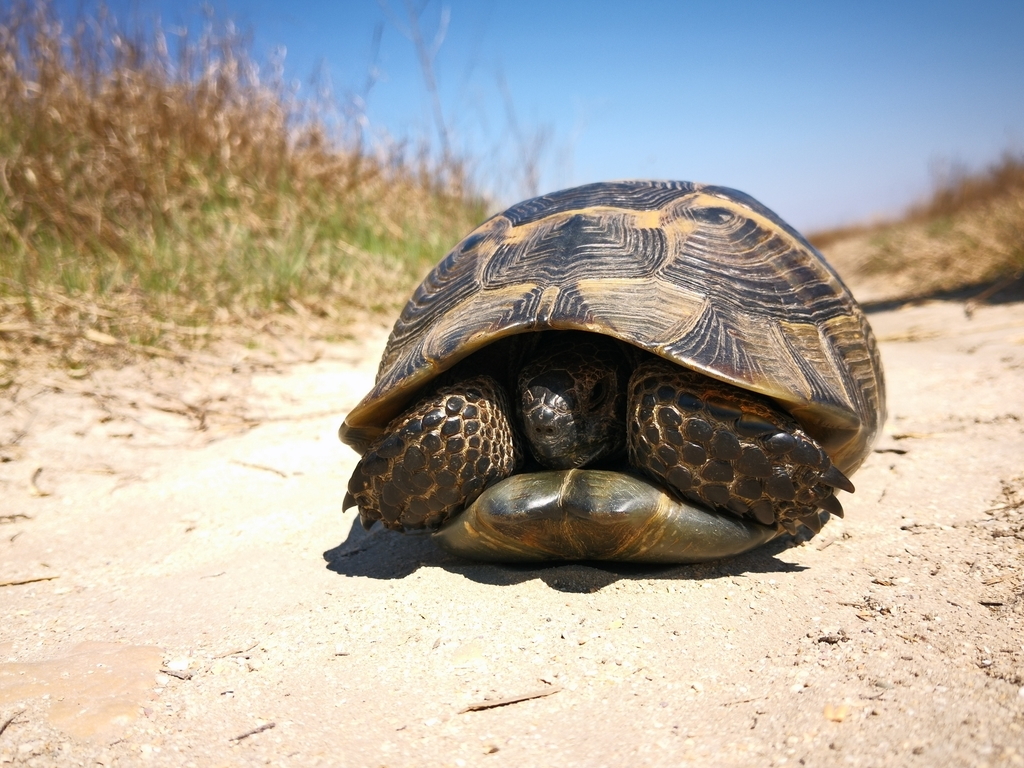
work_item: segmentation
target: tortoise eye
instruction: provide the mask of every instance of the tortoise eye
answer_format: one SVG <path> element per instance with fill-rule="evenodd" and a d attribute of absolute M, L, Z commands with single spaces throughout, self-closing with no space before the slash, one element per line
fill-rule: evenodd
<path fill-rule="evenodd" d="M 589 401 L 589 406 L 592 411 L 598 409 L 603 405 L 609 394 L 609 388 L 606 381 L 602 379 L 597 382 L 591 391 Z"/>

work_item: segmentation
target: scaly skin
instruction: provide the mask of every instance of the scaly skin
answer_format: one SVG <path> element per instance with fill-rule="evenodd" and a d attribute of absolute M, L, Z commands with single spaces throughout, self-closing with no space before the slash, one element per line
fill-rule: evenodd
<path fill-rule="evenodd" d="M 791 529 L 797 520 L 819 530 L 818 508 L 842 517 L 842 507 L 833 494 L 835 486 L 853 492 L 853 485 L 831 462 L 825 451 L 790 417 L 768 399 L 715 381 L 655 357 L 638 365 L 629 383 L 629 462 L 692 500 L 770 525 L 778 522 Z"/>
<path fill-rule="evenodd" d="M 568 469 L 584 466 L 624 451 L 626 440 L 625 420 L 628 362 L 617 341 L 611 338 L 581 332 L 564 332 L 545 339 L 530 359 L 525 361 L 518 379 L 518 415 L 530 452 L 539 463 L 553 469 Z"/>
<path fill-rule="evenodd" d="M 520 415 L 533 456 L 543 465 L 557 469 L 585 466 L 620 451 L 625 431 L 630 464 L 689 500 L 770 526 L 778 524 L 792 531 L 799 522 L 819 531 L 818 508 L 843 516 L 834 488 L 854 491 L 851 483 L 791 417 L 765 398 L 718 382 L 656 357 L 645 358 L 632 373 L 626 392 L 621 392 L 625 357 L 608 338 L 596 343 L 581 334 L 566 334 L 569 346 L 558 340 L 527 364 L 520 379 Z M 477 376 L 437 389 L 392 421 L 359 462 L 350 480 L 345 508 L 357 503 L 364 527 L 378 520 L 395 530 L 436 529 L 477 498 L 484 489 L 514 473 L 524 463 L 507 396 L 498 382 L 489 376 Z M 553 423 L 571 432 L 571 440 L 546 428 Z M 624 421 L 621 401 L 628 400 Z"/>
<path fill-rule="evenodd" d="M 522 456 L 509 416 L 510 410 L 504 390 L 490 376 L 477 376 L 452 386 L 442 387 L 421 400 L 390 423 L 381 437 L 371 445 L 350 478 L 344 509 L 358 503 L 362 524 L 368 528 L 379 518 L 387 528 L 398 530 L 436 528 L 474 499 L 487 487 L 513 473 L 522 464 Z"/>

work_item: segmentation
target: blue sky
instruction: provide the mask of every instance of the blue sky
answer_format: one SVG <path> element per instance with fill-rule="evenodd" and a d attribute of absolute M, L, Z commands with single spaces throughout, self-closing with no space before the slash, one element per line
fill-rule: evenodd
<path fill-rule="evenodd" d="M 427 39 L 432 38 L 445 8 L 451 21 L 434 62 L 445 121 L 456 148 L 473 158 L 479 179 L 505 204 L 528 192 L 506 106 L 512 103 L 523 142 L 545 138 L 538 162 L 541 192 L 596 180 L 649 177 L 704 181 L 743 189 L 804 231 L 894 215 L 929 191 L 936 173 L 955 165 L 978 169 L 996 160 L 1003 151 L 1024 152 L 1024 2 L 701 2 L 482 2 L 430 0 L 419 19 Z M 377 137 L 436 140 L 430 100 L 413 47 L 375 0 L 317 1 L 223 0 L 212 4 L 219 14 L 251 29 L 258 56 L 284 45 L 289 76 L 306 82 L 319 65 L 329 74 L 336 95 L 361 92 L 372 70 L 377 74 L 364 106 L 369 133 Z M 117 0 L 109 6 L 198 28 L 194 6 L 162 0 Z M 395 16 L 405 19 L 405 0 L 389 0 Z M 375 59 L 372 40 L 379 24 L 383 30 Z"/>

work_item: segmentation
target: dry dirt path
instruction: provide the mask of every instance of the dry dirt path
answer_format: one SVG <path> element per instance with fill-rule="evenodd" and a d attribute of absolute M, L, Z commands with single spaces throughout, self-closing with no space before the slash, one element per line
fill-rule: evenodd
<path fill-rule="evenodd" d="M 426 539 L 363 531 L 340 503 L 355 458 L 334 436 L 343 415 L 368 387 L 385 334 L 376 331 L 366 345 L 327 347 L 319 360 L 261 374 L 233 373 L 230 366 L 109 370 L 78 381 L 49 376 L 24 384 L 0 403 L 0 764 L 55 765 L 537 766 L 650 765 L 1023 765 L 1024 742 L 1024 304 L 982 307 L 968 320 L 960 303 L 935 303 L 872 315 L 887 370 L 890 416 L 885 437 L 854 479 L 859 492 L 842 500 L 848 514 L 811 539 L 783 539 L 747 556 L 695 567 L 643 568 L 575 564 L 538 568 L 477 565 L 445 557 Z M 465 708 L 537 692 L 547 695 L 474 712 Z"/>

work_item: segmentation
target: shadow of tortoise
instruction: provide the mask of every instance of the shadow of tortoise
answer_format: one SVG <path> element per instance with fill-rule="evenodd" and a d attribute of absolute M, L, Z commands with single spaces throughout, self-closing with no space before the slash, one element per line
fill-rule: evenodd
<path fill-rule="evenodd" d="M 780 560 L 778 554 L 809 539 L 810 531 L 803 531 L 796 536 L 783 535 L 750 552 L 727 559 L 684 565 L 659 565 L 596 561 L 509 564 L 479 563 L 457 557 L 441 550 L 428 534 L 401 534 L 389 531 L 377 523 L 368 531 L 354 518 L 346 540 L 323 553 L 327 569 L 340 575 L 389 580 L 403 579 L 424 567 L 442 568 L 482 584 L 505 586 L 539 579 L 556 591 L 570 593 L 589 593 L 598 591 L 620 580 L 645 580 L 656 579 L 668 581 L 707 580 L 752 573 L 782 573 L 803 571 L 808 567 Z"/>

